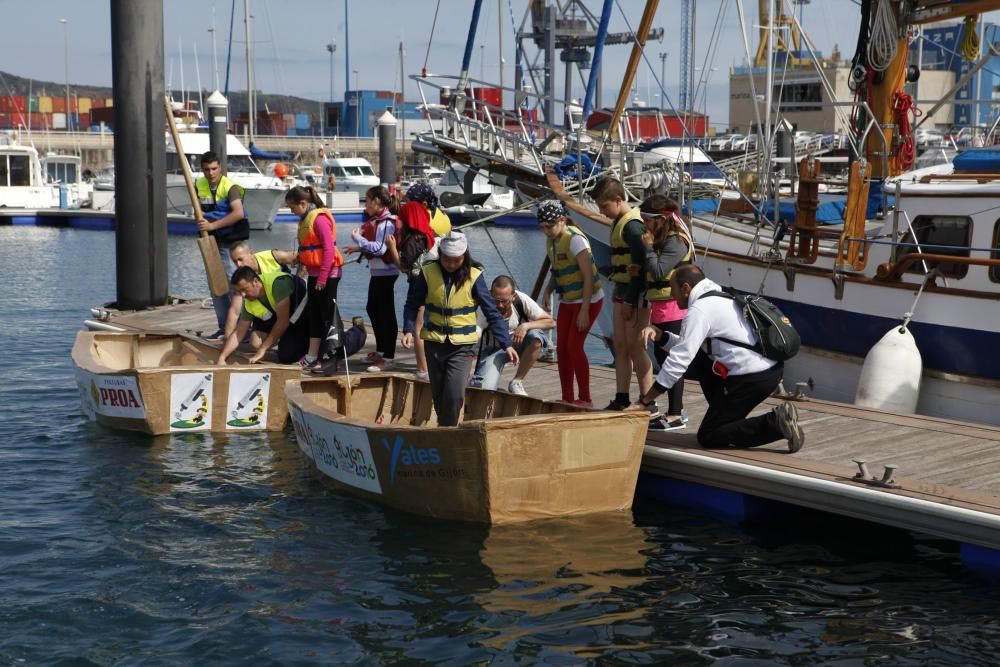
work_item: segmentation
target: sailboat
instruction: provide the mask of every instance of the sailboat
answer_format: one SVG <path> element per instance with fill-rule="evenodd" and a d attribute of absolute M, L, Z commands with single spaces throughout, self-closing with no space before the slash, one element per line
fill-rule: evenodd
<path fill-rule="evenodd" d="M 1000 237 L 1000 162 L 990 150 L 972 149 L 956 157 L 951 166 L 902 175 L 899 160 L 890 155 L 900 122 L 892 105 L 904 85 L 908 54 L 905 37 L 897 40 L 881 76 L 873 78 L 856 143 L 864 157 L 853 164 L 841 222 L 823 225 L 817 222 L 818 165 L 807 159 L 798 167 L 802 183 L 792 224 L 765 209 L 761 200 L 743 196 L 742 207 L 724 211 L 721 200 L 698 201 L 684 198 L 700 264 L 715 281 L 743 292 L 761 292 L 792 319 L 802 338 L 803 352 L 786 364 L 785 381 L 811 387 L 815 395 L 893 412 L 914 413 L 1000 425 L 1000 357 L 992 352 L 1000 347 L 1000 251 L 996 240 Z M 573 220 L 590 238 L 598 265 L 610 265 L 610 222 L 574 184 L 593 182 L 595 171 L 580 171 L 563 181 L 551 169 L 566 157 L 586 155 L 622 180 L 638 200 L 661 190 L 669 168 L 643 165 L 636 147 L 616 140 L 617 119 L 608 124 L 608 135 L 588 137 L 534 121 L 529 133 L 522 113 L 487 108 L 469 116 L 463 105 L 483 105 L 462 95 L 458 102 L 439 110 L 443 127 L 422 137 L 428 147 L 447 157 L 488 170 L 492 179 L 515 186 L 527 197 L 557 196 L 568 204 Z M 868 17 L 891 15 L 898 36 L 904 28 L 999 9 L 1000 0 L 977 1 L 925 0 L 903 4 L 881 0 L 864 0 Z M 656 4 L 647 2 L 616 110 L 619 118 Z M 766 132 L 759 145 L 773 146 L 772 132 Z M 423 86 L 441 85 L 424 77 L 414 77 Z M 456 90 L 468 85 L 463 75 Z M 771 175 L 766 165 L 758 175 Z"/>

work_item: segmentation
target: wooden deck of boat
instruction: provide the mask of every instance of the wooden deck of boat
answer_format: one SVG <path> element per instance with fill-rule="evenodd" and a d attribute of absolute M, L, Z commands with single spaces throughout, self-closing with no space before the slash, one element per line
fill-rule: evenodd
<path fill-rule="evenodd" d="M 811 399 L 796 402 L 807 441 L 802 451 L 790 456 L 783 442 L 748 450 L 702 450 L 696 440 L 697 426 L 707 406 L 697 383 L 687 382 L 684 400 L 690 423 L 685 430 L 649 434 L 643 465 L 644 472 L 835 512 L 930 533 L 1000 550 L 1000 428 L 916 415 L 891 414 L 861 407 Z M 120 313 L 112 310 L 109 324 L 132 330 L 153 332 L 176 331 L 193 333 L 214 330 L 214 312 L 209 301 L 194 301 L 140 312 Z M 539 363 L 526 378 L 525 385 L 531 395 L 554 400 L 561 396 L 556 364 Z M 872 475 L 881 478 L 884 464 L 896 465 L 897 488 L 891 489 L 862 484 L 853 478 L 858 469 L 853 459 L 865 459 Z M 614 370 L 606 367 L 591 366 L 592 395 L 598 408 L 614 395 Z M 398 348 L 397 370 L 416 370 L 413 354 Z M 369 336 L 367 348 L 350 359 L 351 372 L 363 372 L 363 356 L 372 346 L 374 336 Z M 827 484 L 825 492 L 799 488 L 796 483 L 812 480 Z M 956 510 L 957 518 L 927 518 L 944 507 Z M 514 370 L 508 366 L 500 387 L 505 387 Z M 908 502 L 906 509 L 885 504 Z M 769 406 L 779 401 L 769 398 Z"/>

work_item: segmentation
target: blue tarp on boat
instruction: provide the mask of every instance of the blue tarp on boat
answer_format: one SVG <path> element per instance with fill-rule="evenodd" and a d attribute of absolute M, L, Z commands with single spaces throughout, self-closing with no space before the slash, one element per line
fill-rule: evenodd
<path fill-rule="evenodd" d="M 249 146 L 249 150 L 253 158 L 268 160 L 290 160 L 291 156 L 286 153 L 276 153 L 262 150 L 252 143 Z"/>
<path fill-rule="evenodd" d="M 995 147 L 977 148 L 966 150 L 956 156 L 953 160 L 953 167 L 956 172 L 987 173 L 995 173 L 1000 172 L 1000 151 Z"/>
<path fill-rule="evenodd" d="M 834 195 L 820 194 L 816 215 L 817 224 L 842 224 L 846 207 L 846 195 Z M 875 218 L 881 205 L 881 186 L 873 183 L 870 190 L 866 216 L 869 220 Z M 796 212 L 796 201 L 791 199 L 779 201 L 779 208 L 780 219 L 790 225 L 795 222 Z M 695 214 L 714 214 L 718 207 L 718 200 L 695 200 L 692 207 Z M 774 218 L 774 201 L 770 200 L 761 205 L 761 211 L 769 220 Z M 887 206 L 891 206 L 893 199 L 890 195 L 887 199 Z"/>

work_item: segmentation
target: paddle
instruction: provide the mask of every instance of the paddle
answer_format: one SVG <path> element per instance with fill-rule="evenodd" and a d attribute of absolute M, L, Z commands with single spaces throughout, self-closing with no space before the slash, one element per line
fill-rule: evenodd
<path fill-rule="evenodd" d="M 203 231 L 199 233 L 198 244 L 206 271 L 210 292 L 214 296 L 222 296 L 229 292 L 229 281 L 224 268 L 215 237 Z M 181 165 L 193 211 L 196 220 L 201 219 L 203 215 L 186 155 L 183 150 L 174 119 L 170 99 L 166 97 L 164 103 L 166 114 L 167 124 L 171 133 L 179 161 Z"/>

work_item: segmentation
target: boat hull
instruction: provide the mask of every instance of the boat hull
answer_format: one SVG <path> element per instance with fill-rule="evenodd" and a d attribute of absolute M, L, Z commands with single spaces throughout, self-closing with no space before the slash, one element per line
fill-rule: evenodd
<path fill-rule="evenodd" d="M 339 490 L 405 511 L 438 519 L 504 524 L 550 517 L 629 509 L 632 502 L 647 426 L 646 414 L 593 412 L 508 394 L 468 389 L 464 420 L 457 427 L 437 428 L 424 425 L 431 416 L 430 385 L 400 374 L 380 374 L 348 379 L 294 380 L 286 385 L 286 394 L 299 448 L 323 479 Z"/>
<path fill-rule="evenodd" d="M 217 351 L 212 347 L 181 336 L 80 331 L 74 344 L 73 357 L 83 413 L 98 423 L 113 428 L 143 432 L 154 435 L 202 431 L 225 432 L 282 430 L 287 422 L 287 405 L 283 394 L 285 381 L 302 374 L 299 368 L 274 364 L 216 366 L 210 362 Z"/>

